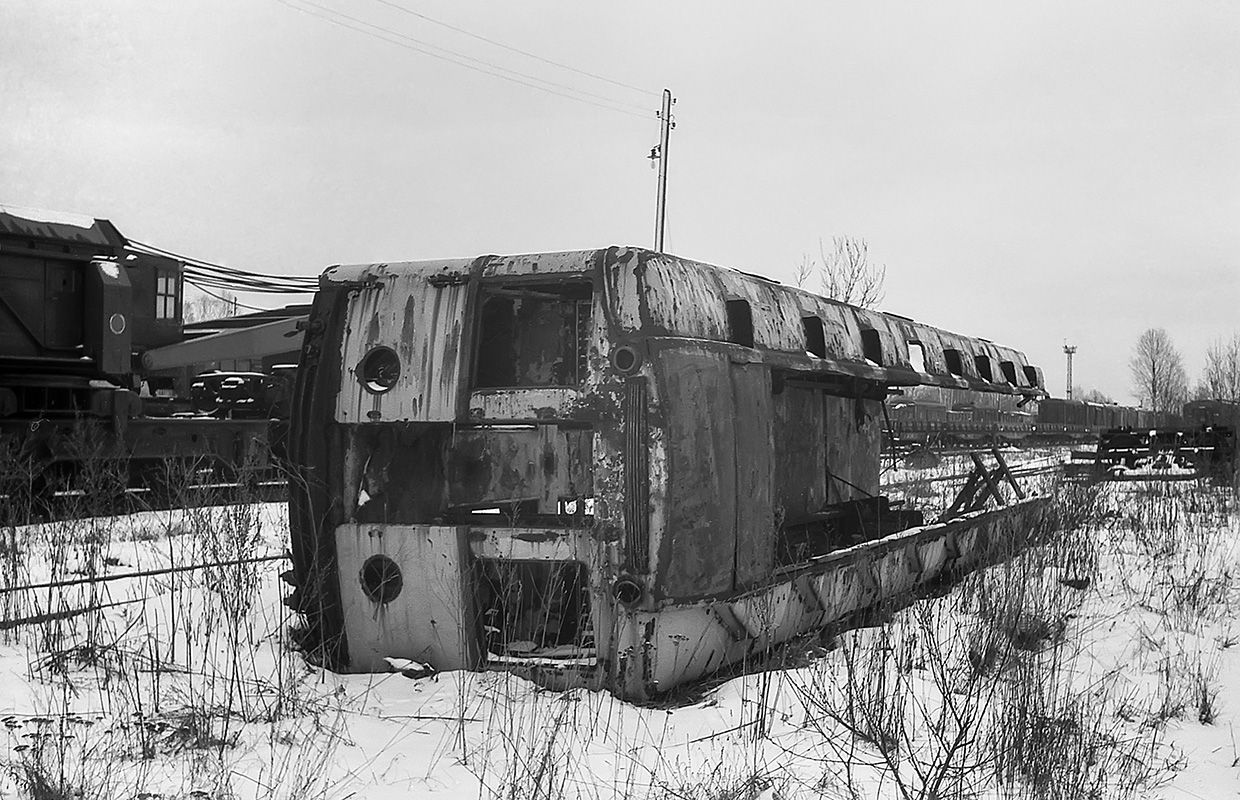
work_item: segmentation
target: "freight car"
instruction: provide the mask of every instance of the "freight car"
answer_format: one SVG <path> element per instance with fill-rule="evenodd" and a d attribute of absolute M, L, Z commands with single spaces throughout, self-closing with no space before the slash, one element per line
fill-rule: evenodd
<path fill-rule="evenodd" d="M 966 390 L 937 387 L 916 387 L 888 400 L 886 412 L 889 425 L 884 431 L 884 444 L 889 447 L 894 443 L 898 447 L 937 444 L 998 444 L 1022 442 L 1033 433 L 1036 419 L 1031 399 L 1001 395 L 997 396 Z"/>
<path fill-rule="evenodd" d="M 1018 407 L 1013 401 L 981 403 L 977 394 L 960 392 L 952 397 L 950 407 L 933 396 L 896 397 L 888 401 L 891 424 L 887 442 L 898 447 L 913 444 L 958 444 L 982 441 L 993 443 L 1063 444 L 1095 440 L 1102 431 L 1123 428 L 1132 429 L 1149 428 L 1165 422 L 1148 410 L 1109 404 L 1050 398 L 1034 400 Z"/>
<path fill-rule="evenodd" d="M 1220 400 L 1197 400 L 1184 404 L 1181 415 L 1167 415 L 1155 422 L 1143 420 L 1146 424 L 1121 426 L 1101 431 L 1094 449 L 1074 452 L 1069 472 L 1071 477 L 1093 480 L 1181 480 L 1207 477 L 1225 482 L 1234 481 L 1237 464 L 1236 430 L 1240 419 L 1240 405 Z"/>
<path fill-rule="evenodd" d="M 175 259 L 138 250 L 107 220 L 0 206 L 0 456 L 11 462 L 6 470 L 23 469 L 31 473 L 41 487 L 70 479 L 86 457 L 112 460 L 138 475 L 169 459 L 200 459 L 228 470 L 266 461 L 267 422 L 260 420 L 219 420 L 194 416 L 152 417 L 144 409 L 142 354 L 181 342 L 182 264 Z"/>
<path fill-rule="evenodd" d="M 855 308 L 747 274 L 638 249 L 609 250 L 333 267 L 324 272 L 307 327 L 294 397 L 289 451 L 300 478 L 290 484 L 293 608 L 304 616 L 300 641 L 314 657 L 336 670 L 386 670 L 390 659 L 414 659 L 440 669 L 504 669 L 554 685 L 599 685 L 627 698 L 649 697 L 878 603 L 905 597 L 917 586 L 992 558 L 997 546 L 1014 547 L 1035 527 L 1043 506 L 1036 497 L 989 511 L 980 506 L 1004 482 L 988 474 L 962 516 L 925 526 L 920 512 L 891 505 L 878 488 L 883 401 L 893 389 L 926 385 L 1024 397 L 1042 394 L 1041 373 L 1017 351 L 899 317 Z"/>
<path fill-rule="evenodd" d="M 1186 403 L 1183 409 L 1184 426 L 1191 428 L 1198 428 L 1224 426 L 1240 431 L 1240 403 L 1220 400 L 1196 400 Z"/>
<path fill-rule="evenodd" d="M 1036 433 L 1041 440 L 1064 440 L 1093 439 L 1102 431 L 1120 428 L 1149 428 L 1158 424 L 1159 420 L 1152 411 L 1118 405 L 1050 398 L 1039 401 Z"/>

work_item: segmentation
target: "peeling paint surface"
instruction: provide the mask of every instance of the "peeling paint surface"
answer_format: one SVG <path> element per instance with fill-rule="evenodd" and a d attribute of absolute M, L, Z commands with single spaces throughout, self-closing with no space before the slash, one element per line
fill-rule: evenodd
<path fill-rule="evenodd" d="M 732 424 L 734 408 L 726 357 L 695 347 L 664 350 L 659 362 L 661 373 L 658 378 L 665 388 L 668 419 L 669 467 L 667 529 L 658 559 L 659 568 L 657 580 L 661 593 L 672 597 L 699 596 L 728 591 L 732 588 L 736 544 L 736 448 Z"/>
<path fill-rule="evenodd" d="M 357 290 L 349 307 L 346 333 L 342 345 L 343 370 L 336 419 L 341 422 L 418 421 L 449 421 L 457 418 L 458 394 L 464 366 L 462 348 L 469 284 L 435 286 L 428 279 L 439 271 L 423 271 L 411 267 L 400 270 L 386 266 L 369 274 L 375 281 Z M 360 370 L 364 357 L 377 347 L 390 347 L 400 358 L 400 374 L 394 386 L 382 393 L 370 391 Z"/>
<path fill-rule="evenodd" d="M 565 419 L 572 418 L 583 398 L 581 392 L 575 389 L 554 387 L 537 387 L 528 389 L 510 390 L 484 390 L 471 392 L 469 399 L 469 418 L 479 420 L 508 420 Z"/>
<path fill-rule="evenodd" d="M 323 277 L 348 292 L 332 425 L 344 444 L 331 490 L 346 523 L 333 529 L 350 652 L 362 666 L 384 653 L 412 658 L 428 653 L 450 665 L 492 663 L 519 670 L 527 653 L 558 653 L 625 697 L 645 697 L 881 600 L 894 598 L 944 569 L 986 558 L 987 533 L 1008 531 L 1006 520 L 1036 514 L 1036 503 L 1006 513 L 886 535 L 921 521 L 916 513 L 891 511 L 878 493 L 883 400 L 892 387 L 925 384 L 1005 393 L 1037 391 L 1020 352 L 893 315 L 851 307 L 747 274 L 638 249 L 603 250 L 337 267 Z M 376 604 L 357 583 L 366 558 L 383 554 L 408 573 L 401 596 Z M 386 348 L 399 357 L 399 375 L 368 356 Z M 864 512 L 875 518 L 842 526 L 831 520 Z"/>

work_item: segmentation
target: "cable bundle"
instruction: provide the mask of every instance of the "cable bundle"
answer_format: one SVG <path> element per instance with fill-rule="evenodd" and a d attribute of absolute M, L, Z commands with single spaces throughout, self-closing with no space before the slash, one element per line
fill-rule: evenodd
<path fill-rule="evenodd" d="M 183 263 L 183 274 L 185 282 L 195 286 L 211 294 L 208 289 L 279 294 L 299 294 L 314 293 L 318 285 L 318 277 L 300 276 L 281 276 L 242 270 L 184 256 L 144 243 L 130 240 L 130 244 L 138 251 L 175 259 Z"/>

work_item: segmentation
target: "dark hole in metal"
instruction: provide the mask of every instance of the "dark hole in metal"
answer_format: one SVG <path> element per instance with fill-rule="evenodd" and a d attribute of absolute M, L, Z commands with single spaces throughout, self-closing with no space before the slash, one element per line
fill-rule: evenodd
<path fill-rule="evenodd" d="M 540 654 L 566 654 L 558 648 L 580 649 L 595 646 L 590 613 L 589 580 L 585 565 L 574 562 L 510 561 L 480 559 L 475 563 L 478 592 L 477 596 L 486 650 L 494 655 L 533 656 Z"/>
<path fill-rule="evenodd" d="M 864 357 L 875 364 L 880 366 L 884 366 L 884 360 L 881 340 L 878 331 L 873 329 L 863 329 L 861 332 Z"/>
<path fill-rule="evenodd" d="M 944 349 L 943 351 L 946 363 L 949 373 L 959 376 L 964 376 L 964 371 L 963 364 L 960 351 L 953 349 Z"/>
<path fill-rule="evenodd" d="M 827 352 L 823 320 L 815 316 L 802 317 L 803 329 L 806 342 L 805 347 L 807 351 L 820 358 L 827 358 Z"/>
<path fill-rule="evenodd" d="M 535 386 L 577 386 L 585 379 L 591 322 L 591 286 L 583 282 L 560 285 L 510 287 L 498 286 L 485 289 L 479 315 L 477 355 L 475 364 L 474 387 L 479 388 L 511 388 Z"/>
<path fill-rule="evenodd" d="M 360 572 L 360 580 L 364 593 L 373 602 L 384 604 L 391 602 L 400 594 L 403 586 L 402 574 L 397 564 L 389 557 L 382 555 L 373 555 L 365 561 Z"/>
<path fill-rule="evenodd" d="M 635 604 L 640 601 L 643 591 L 641 585 L 635 580 L 631 578 L 619 578 L 613 586 L 613 596 L 618 603 L 627 607 Z"/>
<path fill-rule="evenodd" d="M 728 341 L 747 347 L 754 347 L 754 335 L 751 308 L 745 299 L 726 300 L 728 327 Z"/>
<path fill-rule="evenodd" d="M 373 349 L 364 356 L 357 370 L 358 378 L 364 388 L 373 394 L 380 394 L 388 391 L 394 387 L 401 373 L 401 366 L 399 356 L 390 348 L 381 346 Z"/>
<path fill-rule="evenodd" d="M 617 348 L 612 355 L 612 365 L 621 373 L 628 374 L 634 371 L 640 366 L 641 360 L 639 354 L 631 347 L 624 345 Z"/>

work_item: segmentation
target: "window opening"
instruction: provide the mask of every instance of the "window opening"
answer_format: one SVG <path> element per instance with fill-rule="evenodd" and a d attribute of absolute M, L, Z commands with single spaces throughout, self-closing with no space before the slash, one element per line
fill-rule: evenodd
<path fill-rule="evenodd" d="M 1000 366 L 1001 372 L 1008 383 L 1014 386 L 1019 385 L 1014 362 L 1010 361 L 1001 361 Z"/>
<path fill-rule="evenodd" d="M 591 288 L 589 284 L 551 285 L 485 288 L 479 314 L 479 334 L 474 386 L 480 388 L 547 386 L 576 386 L 583 382 L 587 371 L 591 317 Z"/>
<path fill-rule="evenodd" d="M 982 379 L 988 382 L 993 382 L 992 372 L 989 357 L 984 355 L 978 355 L 974 357 L 975 365 L 978 373 Z"/>
<path fill-rule="evenodd" d="M 864 358 L 878 366 L 884 366 L 882 347 L 880 336 L 878 331 L 874 329 L 863 329 L 861 332 Z"/>
<path fill-rule="evenodd" d="M 1026 365 L 1022 367 L 1030 387 L 1039 387 L 1039 381 L 1036 367 L 1030 365 Z"/>
<path fill-rule="evenodd" d="M 728 325 L 728 341 L 747 347 L 754 347 L 754 334 L 751 310 L 747 301 L 743 299 L 726 301 Z"/>
<path fill-rule="evenodd" d="M 820 358 L 827 358 L 824 324 L 821 318 L 814 316 L 802 317 L 806 351 Z"/>
<path fill-rule="evenodd" d="M 923 346 L 920 342 L 910 341 L 908 344 L 909 350 L 910 364 L 913 370 L 924 373 L 927 372 L 925 361 L 925 351 Z"/>
<path fill-rule="evenodd" d="M 163 320 L 179 318 L 178 310 L 179 306 L 180 283 L 179 276 L 174 272 L 166 270 L 156 270 L 156 299 L 155 318 Z"/>
<path fill-rule="evenodd" d="M 953 349 L 944 349 L 944 355 L 947 368 L 949 372 L 954 375 L 961 376 L 965 375 L 960 351 Z"/>
<path fill-rule="evenodd" d="M 573 658 L 593 655 L 595 642 L 590 607 L 589 580 L 586 568 L 581 563 L 550 561 L 546 562 L 479 559 L 476 564 L 484 643 L 489 661 L 517 658 Z"/>

